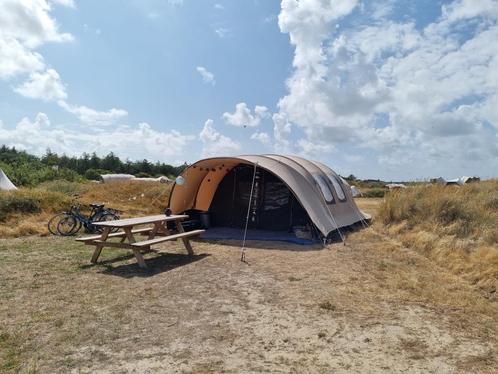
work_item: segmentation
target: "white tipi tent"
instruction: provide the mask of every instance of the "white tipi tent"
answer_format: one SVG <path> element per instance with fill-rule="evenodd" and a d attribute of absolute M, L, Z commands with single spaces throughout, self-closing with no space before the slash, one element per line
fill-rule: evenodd
<path fill-rule="evenodd" d="M 0 169 L 0 190 L 16 190 L 17 188 L 10 180 L 7 176 L 3 171 L 4 170 Z"/>

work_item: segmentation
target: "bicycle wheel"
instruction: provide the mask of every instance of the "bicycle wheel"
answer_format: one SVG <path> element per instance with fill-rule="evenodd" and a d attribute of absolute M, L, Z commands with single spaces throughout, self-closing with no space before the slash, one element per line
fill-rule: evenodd
<path fill-rule="evenodd" d="M 117 220 L 121 219 L 115 214 L 111 213 L 107 212 L 109 213 L 102 214 L 101 216 L 97 217 L 95 221 L 93 222 L 103 222 Z M 96 230 L 100 233 L 104 232 L 103 231 L 103 228 L 99 226 L 96 226 Z M 120 228 L 112 228 L 111 231 L 111 233 L 117 232 L 119 229 Z"/>
<path fill-rule="evenodd" d="M 60 235 L 58 231 L 57 230 L 57 226 L 60 220 L 68 214 L 64 213 L 59 213 L 51 218 L 48 222 L 47 227 L 48 227 L 48 231 L 53 235 L 57 235 L 56 236 Z"/>
<path fill-rule="evenodd" d="M 61 236 L 69 236 L 73 235 L 77 233 L 81 227 L 81 222 L 75 217 L 71 215 L 66 215 L 66 216 L 62 218 L 59 222 L 57 226 L 57 230 Z"/>

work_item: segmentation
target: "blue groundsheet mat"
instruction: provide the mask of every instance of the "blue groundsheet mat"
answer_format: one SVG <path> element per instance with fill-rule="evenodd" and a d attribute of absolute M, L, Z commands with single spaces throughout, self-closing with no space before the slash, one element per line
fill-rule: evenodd
<path fill-rule="evenodd" d="M 275 241 L 279 241 L 302 245 L 310 245 L 315 243 L 313 240 L 298 238 L 292 233 L 281 231 L 255 230 L 252 229 L 247 231 L 247 235 L 246 240 Z M 200 237 L 207 240 L 243 240 L 244 231 L 243 229 L 223 227 L 214 227 L 206 230 Z"/>

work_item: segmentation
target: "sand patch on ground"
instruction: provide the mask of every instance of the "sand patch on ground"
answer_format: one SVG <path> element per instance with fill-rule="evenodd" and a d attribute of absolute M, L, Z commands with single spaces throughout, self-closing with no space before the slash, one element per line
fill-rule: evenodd
<path fill-rule="evenodd" d="M 368 229 L 348 235 L 346 247 L 340 243 L 304 251 L 302 247 L 272 243 L 252 242 L 247 252 L 248 264 L 241 263 L 238 243 L 193 243 L 197 256 L 191 259 L 184 255 L 181 243 L 168 243 L 160 248 L 162 253 L 146 255 L 149 271 L 140 270 L 126 252 L 103 249 L 103 264 L 89 267 L 90 250 L 70 239 L 37 238 L 4 240 L 0 242 L 0 280 L 3 290 L 0 311 L 3 342 L 15 348 L 15 352 L 0 355 L 0 363 L 9 371 L 97 373 L 212 372 L 280 372 L 284 373 L 399 372 L 425 373 L 492 372 L 498 364 L 498 337 L 497 304 L 483 298 L 465 282 L 445 272 L 423 257 L 398 245 Z"/>

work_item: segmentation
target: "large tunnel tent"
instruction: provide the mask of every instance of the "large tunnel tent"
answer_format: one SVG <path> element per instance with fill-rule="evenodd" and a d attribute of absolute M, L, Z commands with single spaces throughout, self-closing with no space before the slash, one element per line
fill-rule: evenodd
<path fill-rule="evenodd" d="M 255 180 L 253 194 L 249 211 L 249 229 L 291 232 L 301 228 L 313 228 L 316 234 L 326 237 L 339 228 L 352 225 L 371 217 L 359 210 L 354 201 L 349 187 L 346 182 L 331 169 L 322 163 L 311 161 L 295 156 L 267 155 L 246 155 L 244 156 L 212 158 L 201 160 L 188 167 L 182 174 L 184 184 L 174 184 L 170 197 L 169 206 L 174 214 L 194 211 L 209 212 L 211 227 L 224 227 L 241 228 L 245 226 L 253 179 Z"/>

